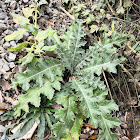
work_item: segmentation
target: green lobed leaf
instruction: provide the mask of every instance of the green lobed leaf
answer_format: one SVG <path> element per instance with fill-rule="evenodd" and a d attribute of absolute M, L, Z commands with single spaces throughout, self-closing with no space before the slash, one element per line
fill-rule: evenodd
<path fill-rule="evenodd" d="M 79 139 L 79 135 L 81 131 L 81 129 L 83 122 L 83 116 L 79 114 L 79 115 L 76 116 L 75 120 L 71 129 L 70 130 L 68 136 L 67 134 L 67 138 L 62 138 L 62 140 L 74 140 L 72 139 L 77 140 Z"/>
<path fill-rule="evenodd" d="M 55 133 L 55 138 L 56 140 L 60 140 L 61 138 L 65 138 L 67 135 L 69 131 L 65 124 L 60 122 L 57 122 L 57 123 L 53 125 L 54 135 Z"/>
<path fill-rule="evenodd" d="M 27 90 L 31 87 L 30 86 L 29 82 L 32 80 L 37 83 L 35 84 L 41 86 L 45 83 L 45 80 L 43 79 L 48 79 L 49 81 L 54 82 L 56 77 L 58 76 L 62 76 L 62 72 L 63 68 L 61 64 L 58 60 L 52 58 L 48 58 L 47 56 L 47 60 L 45 60 L 41 58 L 38 61 L 36 65 L 30 64 L 27 69 L 26 72 L 23 73 L 19 72 L 17 73 L 17 77 L 16 79 L 12 81 L 12 86 L 10 87 L 15 88 L 18 84 L 24 89 L 22 90 Z"/>
<path fill-rule="evenodd" d="M 57 111 L 56 111 L 54 116 L 62 122 L 65 122 L 68 127 L 69 127 L 71 126 L 73 121 L 74 121 L 75 115 L 76 112 L 77 114 L 77 107 L 76 103 L 77 99 L 74 95 L 70 96 L 66 97 L 68 96 L 62 96 L 62 97 L 57 99 L 57 103 L 62 105 L 64 107 L 62 108 L 61 108 Z"/>
<path fill-rule="evenodd" d="M 28 104 L 30 103 L 36 107 L 39 107 L 40 105 L 41 97 L 40 99 L 40 94 L 41 94 L 45 95 L 50 101 L 53 97 L 54 93 L 54 89 L 60 90 L 60 85 L 59 81 L 62 79 L 58 77 L 55 78 L 57 79 L 53 82 L 51 82 L 47 80 L 44 81 L 46 81 L 44 85 L 40 87 L 36 87 L 29 90 L 28 91 L 26 94 L 22 94 L 18 96 L 19 104 L 14 107 L 15 113 L 16 118 L 18 116 L 20 116 L 21 112 L 21 110 L 24 110 L 27 114 L 29 111 L 29 106 Z"/>
<path fill-rule="evenodd" d="M 25 30 L 21 30 L 17 31 L 11 34 L 6 36 L 5 39 L 7 41 L 15 40 L 19 40 L 23 38 L 23 34 L 27 31 Z"/>

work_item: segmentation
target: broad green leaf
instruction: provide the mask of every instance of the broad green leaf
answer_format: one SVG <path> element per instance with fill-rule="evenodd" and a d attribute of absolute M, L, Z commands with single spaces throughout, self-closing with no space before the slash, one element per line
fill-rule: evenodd
<path fill-rule="evenodd" d="M 47 51 L 54 51 L 56 49 L 57 45 L 52 45 L 54 46 L 44 46 L 42 49 L 42 50 Z"/>
<path fill-rule="evenodd" d="M 53 30 L 50 28 L 44 31 L 39 31 L 36 37 L 34 38 L 39 42 L 40 42 L 48 37 L 52 37 L 54 35 L 55 31 L 56 30 Z"/>
<path fill-rule="evenodd" d="M 16 14 L 12 13 L 11 15 L 13 16 L 13 20 L 18 24 L 22 25 L 29 24 L 29 19 L 19 15 L 20 14 Z"/>
<path fill-rule="evenodd" d="M 25 30 L 21 30 L 17 31 L 11 34 L 6 36 L 5 39 L 7 41 L 15 40 L 19 40 L 23 38 L 23 34 L 27 31 Z"/>
<path fill-rule="evenodd" d="M 96 25 L 92 25 L 90 26 L 91 30 L 90 28 L 90 33 L 94 33 L 96 30 L 96 33 L 99 29 L 100 28 Z"/>
<path fill-rule="evenodd" d="M 37 28 L 35 28 L 33 24 L 28 24 L 30 25 L 21 25 L 21 27 L 27 29 L 27 30 L 35 35 L 37 35 L 38 31 Z"/>
<path fill-rule="evenodd" d="M 36 48 L 34 52 L 36 53 L 34 54 L 37 54 L 43 52 L 42 49 L 42 48 L 44 45 L 44 41 L 42 39 L 42 41 L 38 43 L 35 47 Z"/>
<path fill-rule="evenodd" d="M 34 54 L 30 52 L 26 55 L 26 56 L 19 60 L 19 62 L 22 62 L 22 66 L 23 66 L 31 62 L 32 62 L 33 58 L 34 58 Z"/>
<path fill-rule="evenodd" d="M 27 43 L 29 42 L 24 42 L 22 43 L 18 46 L 14 48 L 10 48 L 8 51 L 8 52 L 15 51 L 20 51 L 29 44 Z"/>
<path fill-rule="evenodd" d="M 42 113 L 40 118 L 40 122 L 38 126 L 38 132 L 37 139 L 40 140 L 44 140 L 44 134 L 46 125 L 45 122 L 45 117 L 43 113 Z"/>
<path fill-rule="evenodd" d="M 28 7 L 26 8 L 22 8 L 23 13 L 26 18 L 30 18 L 28 17 L 33 16 L 33 11 L 35 11 L 35 8 L 32 8 Z"/>

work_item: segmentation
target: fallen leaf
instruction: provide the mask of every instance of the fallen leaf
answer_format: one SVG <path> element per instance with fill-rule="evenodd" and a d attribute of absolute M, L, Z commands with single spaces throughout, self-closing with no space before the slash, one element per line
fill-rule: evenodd
<path fill-rule="evenodd" d="M 11 110 L 12 109 L 11 105 L 10 105 L 6 103 L 0 103 L 0 111 Z"/>
<path fill-rule="evenodd" d="M 84 125 L 84 126 L 89 127 L 94 129 L 96 129 L 92 127 L 94 126 L 87 123 L 85 124 Z"/>
<path fill-rule="evenodd" d="M 19 69 L 18 66 L 16 66 L 12 69 L 12 73 L 14 73 L 18 72 Z"/>
<path fill-rule="evenodd" d="M 10 85 L 8 81 L 2 81 L 2 86 L 3 90 L 9 90 L 10 89 Z"/>
<path fill-rule="evenodd" d="M 89 139 L 93 139 L 93 140 L 97 138 L 98 136 L 99 135 L 94 135 L 90 137 L 89 138 Z"/>

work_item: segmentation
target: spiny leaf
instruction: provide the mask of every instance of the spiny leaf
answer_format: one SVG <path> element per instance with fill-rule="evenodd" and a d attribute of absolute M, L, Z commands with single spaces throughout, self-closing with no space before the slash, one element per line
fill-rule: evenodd
<path fill-rule="evenodd" d="M 51 58 L 47 58 L 47 61 L 46 61 L 43 59 L 39 59 L 39 60 L 36 65 L 31 65 L 33 64 L 28 65 L 28 67 L 26 71 L 26 73 L 17 73 L 17 77 L 14 81 L 13 79 L 12 86 L 13 88 L 17 86 L 19 83 L 20 85 L 24 90 L 28 90 L 30 86 L 29 82 L 32 80 L 36 82 L 37 85 L 41 86 L 45 83 L 44 79 L 46 78 L 51 81 L 53 82 L 58 74 L 58 76 L 62 76 L 62 72 L 63 68 L 60 62 L 57 60 Z"/>
<path fill-rule="evenodd" d="M 79 133 L 80 133 L 83 122 L 84 117 L 80 114 L 76 116 L 75 120 L 71 129 L 70 130 L 68 135 L 66 139 L 62 138 L 62 140 L 78 140 L 79 138 Z"/>
<path fill-rule="evenodd" d="M 57 76 L 55 81 L 51 83 L 50 81 L 46 80 L 45 84 L 41 87 L 40 88 L 38 87 L 33 88 L 29 90 L 28 91 L 26 94 L 19 95 L 18 97 L 19 101 L 18 106 L 17 104 L 14 108 L 16 117 L 17 116 L 20 116 L 21 112 L 21 110 L 24 110 L 27 114 L 29 111 L 29 107 L 28 103 L 30 103 L 36 107 L 39 107 L 40 105 L 40 94 L 44 94 L 47 98 L 51 100 L 53 97 L 54 93 L 54 89 L 60 90 L 60 85 L 59 80 L 60 80 L 62 79 L 58 77 Z"/>
<path fill-rule="evenodd" d="M 92 100 L 93 98 L 93 92 L 92 88 L 91 88 L 85 84 L 84 84 L 81 82 L 75 79 L 72 80 L 73 84 L 73 88 L 79 93 L 75 94 L 79 97 L 80 102 L 81 100 L 81 105 L 83 109 L 83 112 L 84 116 L 89 117 L 90 119 L 90 124 L 94 124 L 95 128 L 96 127 L 98 126 L 98 122 L 96 114 L 99 114 L 99 112 L 95 105 L 94 105 Z"/>
<path fill-rule="evenodd" d="M 67 135 L 69 131 L 65 124 L 63 123 L 57 122 L 57 123 L 53 125 L 54 135 L 55 133 L 55 138 L 56 140 L 60 140 L 61 138 L 65 138 Z"/>
<path fill-rule="evenodd" d="M 19 39 L 23 38 L 23 34 L 27 31 L 25 30 L 20 30 L 18 31 L 17 31 L 11 34 L 6 36 L 5 39 L 6 41 L 17 40 L 21 40 Z"/>
<path fill-rule="evenodd" d="M 67 127 L 68 126 L 71 126 L 73 121 L 74 121 L 75 115 L 76 112 L 77 114 L 77 107 L 76 102 L 77 98 L 73 95 L 74 96 L 67 96 L 69 97 L 65 96 L 61 96 L 63 97 L 57 99 L 57 103 L 62 105 L 64 108 L 59 109 L 55 114 L 56 119 L 57 118 L 62 122 L 66 122 Z"/>
<path fill-rule="evenodd" d="M 101 118 L 100 128 L 102 128 L 102 130 L 100 130 L 100 134 L 98 139 L 101 140 L 109 140 L 107 139 L 112 140 L 117 140 L 118 139 L 117 136 L 118 138 L 117 134 L 112 133 L 110 129 L 111 128 L 116 127 L 114 126 L 119 126 L 120 124 L 120 123 L 119 119 L 115 117 L 111 117 L 111 115 L 105 115 L 101 114 L 100 120 Z"/>

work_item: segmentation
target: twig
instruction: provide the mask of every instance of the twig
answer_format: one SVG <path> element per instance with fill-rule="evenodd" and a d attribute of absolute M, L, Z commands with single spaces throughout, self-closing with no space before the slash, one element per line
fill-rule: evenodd
<path fill-rule="evenodd" d="M 117 16 L 109 3 L 109 2 L 110 1 L 106 0 L 106 2 L 109 8 L 113 15 Z"/>
<path fill-rule="evenodd" d="M 105 75 L 104 70 L 102 70 L 105 81 L 110 95 L 112 101 L 113 99 L 110 88 L 109 87 L 107 80 Z"/>
<path fill-rule="evenodd" d="M 60 6 L 59 8 L 64 12 L 66 12 L 64 13 L 72 19 L 72 20 L 76 20 L 75 17 L 68 12 L 62 7 Z"/>
<path fill-rule="evenodd" d="M 124 81 L 124 86 L 125 84 L 126 91 L 128 94 L 129 101 L 131 101 L 131 96 L 129 88 L 125 77 L 123 73 L 122 72 L 122 77 Z M 134 128 L 134 134 L 136 138 L 136 127 L 135 123 L 134 114 L 132 106 L 130 106 L 132 115 L 133 122 Z M 128 100 L 127 99 L 127 101 L 128 101 Z"/>

